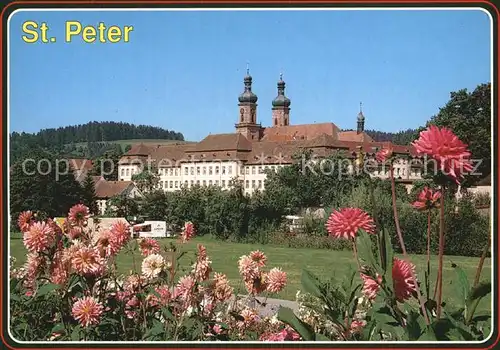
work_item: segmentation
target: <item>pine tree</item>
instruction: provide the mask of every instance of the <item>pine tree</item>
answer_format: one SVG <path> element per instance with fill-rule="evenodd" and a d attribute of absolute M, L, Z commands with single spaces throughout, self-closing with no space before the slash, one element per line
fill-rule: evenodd
<path fill-rule="evenodd" d="M 97 198 L 95 190 L 95 184 L 91 174 L 89 173 L 88 173 L 82 185 L 84 193 L 84 203 L 89 209 L 92 214 L 98 214 Z"/>

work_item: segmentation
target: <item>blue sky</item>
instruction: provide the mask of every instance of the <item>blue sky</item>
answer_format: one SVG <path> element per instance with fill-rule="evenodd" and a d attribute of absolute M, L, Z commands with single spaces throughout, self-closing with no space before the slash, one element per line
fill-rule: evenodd
<path fill-rule="evenodd" d="M 366 119 L 366 128 L 387 131 L 395 131 L 421 126 L 448 101 L 450 92 L 463 88 L 471 89 L 490 80 L 490 20 L 487 14 L 478 10 L 462 11 L 387 11 L 247 11 L 33 12 L 17 12 L 10 21 L 10 131 L 36 132 L 40 129 L 85 123 L 89 121 L 119 121 L 158 126 L 183 133 L 188 140 L 199 140 L 210 133 L 233 132 L 238 115 L 237 98 L 243 89 L 243 80 L 247 61 L 254 81 L 253 90 L 259 97 L 257 119 L 264 125 L 271 125 L 271 101 L 277 95 L 276 84 L 281 70 L 287 85 L 286 94 L 291 100 L 291 124 L 333 122 L 341 128 L 355 128 L 360 100 Z M 84 25 L 133 25 L 129 43 L 85 43 L 78 39 L 71 43 L 64 43 L 64 22 L 77 19 Z M 22 23 L 28 20 L 48 23 L 50 36 L 59 38 L 55 43 L 25 43 L 22 39 Z"/>

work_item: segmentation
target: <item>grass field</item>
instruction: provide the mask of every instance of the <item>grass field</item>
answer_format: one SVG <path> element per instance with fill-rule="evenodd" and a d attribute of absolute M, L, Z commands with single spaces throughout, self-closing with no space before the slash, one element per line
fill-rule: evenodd
<path fill-rule="evenodd" d="M 327 277 L 335 275 L 341 280 L 350 267 L 355 269 L 356 265 L 351 252 L 345 251 L 333 251 L 321 249 L 306 249 L 288 248 L 270 245 L 244 244 L 223 242 L 204 237 L 199 237 L 183 245 L 179 245 L 181 251 L 189 252 L 183 257 L 183 266 L 188 267 L 194 258 L 197 243 L 205 245 L 215 271 L 226 274 L 235 288 L 239 288 L 239 277 L 237 263 L 239 257 L 257 249 L 263 251 L 268 257 L 268 268 L 280 267 L 287 272 L 289 282 L 285 290 L 275 297 L 294 301 L 297 290 L 301 288 L 300 281 L 302 269 L 305 268 L 320 276 Z M 452 262 L 461 267 L 468 276 L 472 285 L 479 259 L 475 258 L 452 256 L 445 256 L 443 288 L 445 297 L 456 298 L 449 300 L 443 299 L 451 305 L 459 304 L 456 282 L 456 273 L 451 265 Z M 17 259 L 16 266 L 22 264 L 26 257 L 26 251 L 18 233 L 11 240 L 11 255 Z M 125 273 L 134 269 L 133 259 L 131 255 L 120 254 L 117 263 L 119 271 Z M 412 255 L 411 259 L 417 266 L 417 273 L 423 285 L 425 262 L 425 255 Z M 491 281 L 491 259 L 486 259 L 483 269 L 481 280 Z M 489 310 L 491 306 L 491 298 L 489 297 L 481 301 L 478 310 Z M 435 273 L 437 269 L 437 257 L 433 257 L 432 266 L 433 272 L 431 281 L 435 281 Z M 140 270 L 141 257 L 138 253 L 135 257 L 137 269 Z M 167 245 L 174 240 L 164 239 L 160 241 L 163 245 Z"/>

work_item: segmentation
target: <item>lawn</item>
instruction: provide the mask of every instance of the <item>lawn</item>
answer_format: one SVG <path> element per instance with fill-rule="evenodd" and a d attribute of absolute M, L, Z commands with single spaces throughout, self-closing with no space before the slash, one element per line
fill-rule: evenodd
<path fill-rule="evenodd" d="M 342 278 L 351 266 L 355 269 L 356 265 L 351 252 L 345 251 L 334 251 L 322 249 L 288 248 L 270 245 L 244 244 L 223 242 L 204 237 L 198 237 L 183 245 L 179 245 L 181 251 L 188 252 L 181 260 L 181 264 L 186 267 L 190 265 L 194 258 L 197 243 L 205 245 L 215 271 L 226 274 L 235 288 L 239 287 L 239 277 L 237 263 L 239 257 L 257 249 L 262 251 L 268 256 L 268 268 L 281 267 L 288 275 L 288 286 L 276 297 L 294 301 L 297 290 L 301 288 L 300 282 L 301 272 L 304 267 L 322 277 L 328 277 L 334 275 Z M 451 265 L 452 262 L 461 267 L 469 277 L 469 282 L 473 282 L 479 258 L 452 256 L 445 256 L 443 285 L 445 301 L 452 305 L 459 303 L 456 282 L 456 274 Z M 26 254 L 20 235 L 16 234 L 11 240 L 11 255 L 15 257 L 17 266 L 24 262 Z M 127 273 L 134 268 L 133 259 L 131 255 L 122 254 L 118 256 L 117 264 L 120 272 Z M 417 273 L 423 283 L 425 263 L 425 255 L 412 255 L 410 260 L 417 265 Z M 491 259 L 486 259 L 482 274 L 482 280 L 491 281 Z M 477 311 L 490 310 L 491 298 L 489 297 L 481 301 Z M 432 266 L 432 281 L 435 281 L 435 273 L 437 269 L 437 257 L 433 257 Z M 135 257 L 137 268 L 140 269 L 141 258 L 138 253 Z M 162 245 L 167 245 L 174 240 L 168 239 L 161 240 Z"/>

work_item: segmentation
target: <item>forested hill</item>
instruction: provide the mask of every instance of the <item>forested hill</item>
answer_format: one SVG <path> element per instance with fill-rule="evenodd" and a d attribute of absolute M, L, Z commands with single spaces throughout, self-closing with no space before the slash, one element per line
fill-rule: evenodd
<path fill-rule="evenodd" d="M 47 129 L 43 129 L 36 133 L 24 133 L 13 132 L 10 136 L 10 148 L 11 164 L 24 157 L 33 149 L 43 149 L 55 154 L 65 154 L 72 153 L 76 156 L 87 157 L 93 157 L 113 147 L 112 141 L 124 140 L 151 139 L 184 141 L 184 137 L 182 133 L 151 126 L 143 125 L 135 125 L 127 123 L 115 122 L 97 122 L 93 121 L 86 124 Z M 80 148 L 79 154 L 74 154 L 75 148 Z"/>
<path fill-rule="evenodd" d="M 57 128 L 45 129 L 33 134 L 12 132 L 11 137 L 11 144 L 22 143 L 36 144 L 42 147 L 61 146 L 73 143 L 88 142 L 104 142 L 120 140 L 141 139 L 155 139 L 176 140 L 183 141 L 184 137 L 182 133 L 168 130 L 162 128 L 144 125 L 135 125 L 127 123 L 109 122 L 97 122 L 93 121 L 83 125 L 69 126 Z"/>
<path fill-rule="evenodd" d="M 407 129 L 407 130 L 394 133 L 371 130 L 366 130 L 366 133 L 371 136 L 374 140 L 379 142 L 390 141 L 396 144 L 404 145 L 408 145 L 416 139 L 418 135 L 418 131 L 415 129 Z"/>
<path fill-rule="evenodd" d="M 365 130 L 366 133 L 373 138 L 376 142 L 384 142 L 389 141 L 395 144 L 404 145 L 408 145 L 416 139 L 418 135 L 418 131 L 415 129 L 406 129 L 408 130 L 400 131 L 395 133 L 391 132 L 385 132 L 373 130 Z M 345 129 L 341 131 L 355 131 L 352 129 Z"/>

